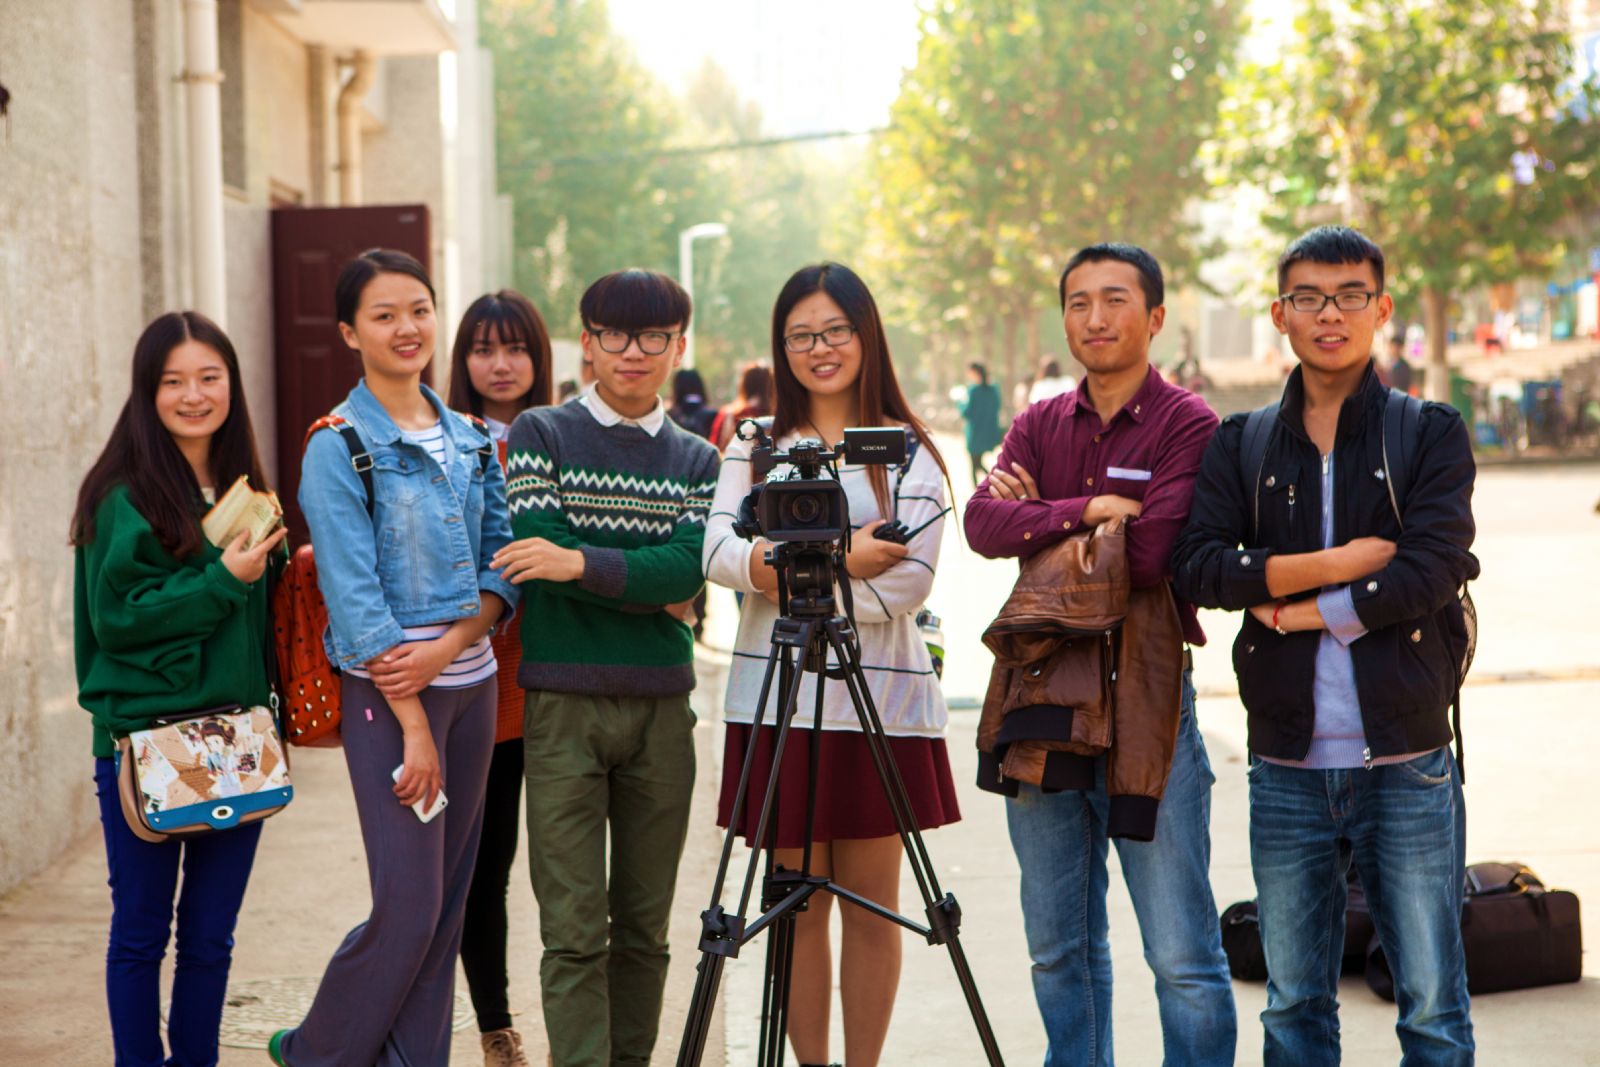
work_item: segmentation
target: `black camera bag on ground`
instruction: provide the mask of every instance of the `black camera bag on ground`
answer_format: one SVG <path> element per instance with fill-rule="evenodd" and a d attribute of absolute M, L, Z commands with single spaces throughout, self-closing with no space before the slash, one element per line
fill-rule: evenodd
<path fill-rule="evenodd" d="M 1531 870 L 1520 863 L 1478 863 L 1467 868 L 1462 927 L 1469 991 L 1473 996 L 1502 991 L 1579 981 L 1582 976 L 1582 941 L 1578 897 L 1569 891 L 1549 890 Z M 1394 982 L 1380 943 L 1374 937 L 1367 951 L 1365 975 L 1369 988 L 1386 1000 L 1394 1001 Z"/>
<path fill-rule="evenodd" d="M 1242 981 L 1266 981 L 1267 971 L 1259 928 L 1258 908 L 1254 900 L 1234 903 L 1224 910 L 1220 919 L 1222 940 L 1231 975 Z M 1368 943 L 1375 941 L 1375 930 L 1357 874 L 1352 865 L 1347 876 L 1346 930 L 1340 973 L 1347 975 L 1361 974 L 1366 965 Z"/>
<path fill-rule="evenodd" d="M 1546 889 L 1540 879 L 1523 864 L 1486 862 L 1467 867 L 1461 925 L 1471 995 L 1579 981 L 1582 973 L 1580 912 L 1578 898 L 1572 892 Z M 1383 999 L 1394 1001 L 1393 978 L 1378 939 L 1354 866 L 1348 873 L 1346 927 L 1341 974 L 1364 974 L 1369 987 Z M 1232 976 L 1243 981 L 1265 981 L 1267 972 L 1261 943 L 1256 901 L 1232 903 L 1221 915 L 1221 933 Z"/>

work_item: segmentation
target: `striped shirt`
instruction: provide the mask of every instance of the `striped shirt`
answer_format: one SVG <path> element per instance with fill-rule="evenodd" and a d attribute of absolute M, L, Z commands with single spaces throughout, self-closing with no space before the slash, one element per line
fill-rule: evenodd
<path fill-rule="evenodd" d="M 437 676 L 430 686 L 438 688 L 466 688 L 495 677 L 497 664 L 489 637 L 485 635 L 468 647 Z M 447 458 L 447 441 L 441 424 L 436 422 L 431 428 L 419 431 L 402 431 L 402 439 L 423 449 L 442 469 Z M 408 643 L 433 640 L 447 632 L 450 624 L 443 623 L 403 627 L 404 641 Z M 363 665 L 352 665 L 344 669 L 351 676 L 370 680 L 370 674 Z"/>

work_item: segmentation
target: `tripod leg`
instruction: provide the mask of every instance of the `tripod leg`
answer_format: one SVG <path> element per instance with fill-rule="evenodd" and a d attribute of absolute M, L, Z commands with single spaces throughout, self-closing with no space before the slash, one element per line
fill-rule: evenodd
<path fill-rule="evenodd" d="M 721 900 L 745 806 L 745 795 L 751 775 L 755 755 L 754 732 L 760 730 L 775 674 L 781 669 L 784 683 L 790 682 L 792 656 L 788 648 L 774 644 L 770 652 L 757 706 L 752 741 L 746 751 L 715 877 L 709 907 L 702 915 L 701 961 L 697 968 L 696 979 L 677 1061 L 678 1067 L 696 1067 L 700 1064 L 708 1035 L 725 959 L 736 954 L 743 937 L 743 916 L 761 851 L 753 845 L 747 867 L 744 898 L 736 915 L 728 916 L 721 907 Z M 785 708 L 792 707 L 797 697 L 788 694 L 789 685 L 784 684 Z"/>
<path fill-rule="evenodd" d="M 915 820 L 914 812 L 864 675 L 853 638 L 848 640 L 839 628 L 844 619 L 836 618 L 825 625 L 826 636 L 840 663 L 846 686 L 869 746 L 880 782 L 886 793 L 906 855 L 922 895 L 931 928 L 930 943 L 942 943 L 947 950 L 989 1064 L 993 1067 L 1004 1067 L 1001 1054 L 959 938 L 959 908 L 952 894 L 942 894 L 924 841 Z"/>

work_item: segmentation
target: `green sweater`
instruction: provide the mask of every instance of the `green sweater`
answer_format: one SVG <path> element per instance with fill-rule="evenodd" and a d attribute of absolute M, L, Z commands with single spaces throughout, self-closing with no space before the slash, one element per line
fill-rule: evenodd
<path fill-rule="evenodd" d="M 637 425 L 603 426 L 580 400 L 558 406 L 530 409 L 519 416 L 509 434 L 507 467 L 508 503 L 516 539 L 539 537 L 585 555 L 585 575 L 577 582 L 530 581 L 523 586 L 521 685 L 524 689 L 612 696 L 665 696 L 686 693 L 694 687 L 692 632 L 660 607 L 692 598 L 703 584 L 700 558 L 706 521 L 717 480 L 719 458 L 714 446 L 667 420 L 654 438 Z"/>
<path fill-rule="evenodd" d="M 146 727 L 158 716 L 236 703 L 247 706 L 268 704 L 270 689 L 264 658 L 270 637 L 267 581 L 246 585 L 234 577 L 221 562 L 221 550 L 207 543 L 198 554 L 179 562 L 163 546 L 122 485 L 109 491 L 96 510 L 93 540 L 75 550 L 74 647 L 80 704 L 93 715 L 93 752 L 96 757 L 112 756 L 115 737 Z"/>

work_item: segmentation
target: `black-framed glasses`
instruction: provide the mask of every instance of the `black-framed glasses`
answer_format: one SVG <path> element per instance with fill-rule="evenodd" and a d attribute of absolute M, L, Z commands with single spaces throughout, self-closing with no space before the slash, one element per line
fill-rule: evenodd
<path fill-rule="evenodd" d="M 630 344 L 637 342 L 640 351 L 645 355 L 656 356 L 664 354 L 679 331 L 667 331 L 655 330 L 633 331 L 599 327 L 591 324 L 587 329 L 595 337 L 601 349 L 610 354 L 620 354 L 626 351 Z"/>
<path fill-rule="evenodd" d="M 799 331 L 785 336 L 783 340 L 786 350 L 793 353 L 803 353 L 811 351 L 819 339 L 834 347 L 845 345 L 857 331 L 853 325 L 836 325 L 819 332 Z"/>
<path fill-rule="evenodd" d="M 1353 312 L 1365 309 L 1378 294 L 1370 291 L 1344 290 L 1333 294 L 1327 294 L 1310 291 L 1300 291 L 1281 295 L 1280 299 L 1288 303 L 1294 310 L 1304 313 L 1320 313 L 1330 302 L 1340 311 Z"/>

